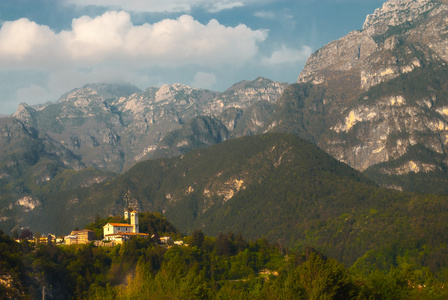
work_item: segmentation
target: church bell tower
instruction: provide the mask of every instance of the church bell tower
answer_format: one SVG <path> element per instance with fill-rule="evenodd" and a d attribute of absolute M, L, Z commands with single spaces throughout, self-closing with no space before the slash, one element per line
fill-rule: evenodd
<path fill-rule="evenodd" d="M 133 233 L 139 233 L 138 213 L 138 212 L 134 210 L 130 212 L 130 222 L 133 227 Z"/>

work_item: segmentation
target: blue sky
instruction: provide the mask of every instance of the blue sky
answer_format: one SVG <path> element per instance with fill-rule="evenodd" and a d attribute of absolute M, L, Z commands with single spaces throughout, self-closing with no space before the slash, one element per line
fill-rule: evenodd
<path fill-rule="evenodd" d="M 0 0 L 0 114 L 12 114 L 21 102 L 33 105 L 57 100 L 63 93 L 87 83 L 100 82 L 125 82 L 133 84 L 142 89 L 167 83 L 180 83 L 195 87 L 221 91 L 242 80 L 251 80 L 259 76 L 286 82 L 295 82 L 309 55 L 327 43 L 346 35 L 349 31 L 361 29 L 366 16 L 382 5 L 384 0 L 149 0 Z"/>

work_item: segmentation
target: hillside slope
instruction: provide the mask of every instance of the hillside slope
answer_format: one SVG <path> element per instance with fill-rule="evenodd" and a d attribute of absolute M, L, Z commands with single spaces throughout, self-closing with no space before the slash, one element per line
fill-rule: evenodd
<path fill-rule="evenodd" d="M 444 221 L 448 216 L 448 202 L 446 197 L 407 194 L 380 188 L 360 173 L 329 156 L 312 144 L 292 135 L 278 134 L 267 134 L 230 140 L 206 149 L 197 150 L 180 157 L 151 160 L 140 163 L 114 180 L 92 186 L 87 189 L 42 195 L 42 206 L 34 211 L 26 221 L 45 232 L 55 228 L 67 231 L 75 226 L 81 226 L 94 218 L 95 213 L 120 214 L 126 206 L 131 206 L 143 211 L 162 212 L 181 232 L 190 233 L 199 227 L 208 235 L 216 235 L 220 230 L 239 232 L 250 239 L 264 236 L 271 240 L 284 239 L 287 245 L 295 247 L 313 246 L 347 263 L 352 263 L 370 251 L 389 249 L 393 245 L 400 251 L 422 247 L 436 248 L 441 246 L 448 236 L 448 225 Z"/>

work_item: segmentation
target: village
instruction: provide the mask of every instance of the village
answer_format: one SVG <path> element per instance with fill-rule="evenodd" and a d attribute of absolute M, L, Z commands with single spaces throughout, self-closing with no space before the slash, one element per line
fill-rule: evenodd
<path fill-rule="evenodd" d="M 149 237 L 149 233 L 141 233 L 139 227 L 138 211 L 130 209 L 125 209 L 124 214 L 124 220 L 130 223 L 108 223 L 103 226 L 103 239 L 96 239 L 94 231 L 89 229 L 73 230 L 69 235 L 56 237 L 54 234 L 39 235 L 26 237 L 25 239 L 36 244 L 78 245 L 93 243 L 96 246 L 106 246 L 110 247 L 122 244 L 134 237 L 146 238 L 150 238 L 156 243 L 168 247 L 175 245 L 181 246 L 182 245 L 189 246 L 181 240 L 173 241 L 170 236 L 164 236 L 160 237 L 156 234 L 153 234 Z M 20 242 L 24 239 L 14 239 L 18 242 Z"/>

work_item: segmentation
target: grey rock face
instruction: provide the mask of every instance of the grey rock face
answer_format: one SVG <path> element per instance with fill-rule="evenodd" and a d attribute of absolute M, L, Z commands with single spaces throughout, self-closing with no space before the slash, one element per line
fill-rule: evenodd
<path fill-rule="evenodd" d="M 361 171 L 386 162 L 396 161 L 393 166 L 377 168 L 384 174 L 395 175 L 441 171 L 446 168 L 448 159 L 446 148 L 448 132 L 447 123 L 448 88 L 446 84 L 448 68 L 448 1 L 416 0 L 390 0 L 367 17 L 362 30 L 351 32 L 346 36 L 325 46 L 311 55 L 298 79 L 298 83 L 313 83 L 326 89 L 325 107 L 327 127 L 322 135 L 314 137 L 320 147 L 338 159 Z M 438 158 L 430 161 L 409 153 L 418 148 L 424 148 Z"/>
<path fill-rule="evenodd" d="M 380 35 L 386 33 L 390 27 L 398 26 L 408 22 L 412 22 L 421 17 L 425 13 L 433 9 L 438 4 L 434 1 L 430 0 L 391 0 L 384 3 L 382 7 L 375 10 L 373 14 L 367 16 L 363 26 L 363 31 L 370 35 Z"/>
<path fill-rule="evenodd" d="M 258 78 L 253 81 L 244 81 L 239 83 L 222 93 L 193 88 L 179 84 L 164 85 L 159 88 L 154 87 L 141 91 L 134 87 L 123 85 L 91 84 L 64 94 L 56 104 L 50 105 L 38 111 L 24 104 L 20 106 L 14 116 L 29 128 L 38 131 L 41 138 L 47 137 L 59 143 L 80 157 L 85 165 L 109 171 L 119 172 L 130 167 L 143 158 L 151 158 L 158 151 L 160 142 L 169 132 L 179 129 L 190 120 L 198 116 L 207 116 L 216 118 L 228 109 L 244 109 L 260 101 L 275 102 L 286 87 L 285 83 L 274 82 L 264 78 Z M 232 124 L 236 124 L 238 116 L 228 120 L 229 130 Z M 226 133 L 223 139 L 228 138 Z"/>
<path fill-rule="evenodd" d="M 448 6 L 442 2 L 427 0 L 392 0 L 385 3 L 382 8 L 377 9 L 374 14 L 367 16 L 362 31 L 353 31 L 346 36 L 325 46 L 314 53 L 308 60 L 298 79 L 298 82 L 312 82 L 318 85 L 328 80 L 327 73 L 331 71 L 347 71 L 352 70 L 360 76 L 360 86 L 365 90 L 382 82 L 390 80 L 421 66 L 420 59 L 409 45 L 421 46 L 418 50 L 427 60 L 440 59 L 448 61 L 447 33 L 448 25 L 446 21 Z M 403 44 L 408 45 L 402 53 L 395 53 Z"/>

